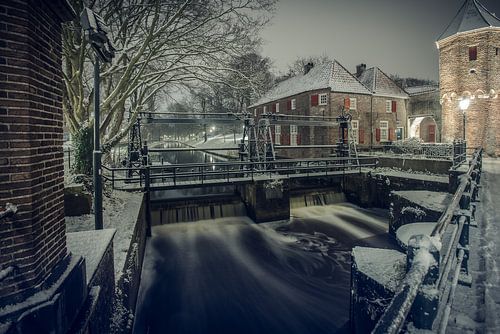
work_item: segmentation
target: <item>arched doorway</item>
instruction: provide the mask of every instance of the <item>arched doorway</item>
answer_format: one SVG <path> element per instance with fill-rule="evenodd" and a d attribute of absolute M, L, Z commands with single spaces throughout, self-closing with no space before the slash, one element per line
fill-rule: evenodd
<path fill-rule="evenodd" d="M 432 143 L 437 142 L 439 137 L 438 134 L 438 128 L 436 122 L 432 116 L 420 116 L 414 118 L 411 122 L 410 126 L 409 137 L 420 138 L 423 142 Z"/>

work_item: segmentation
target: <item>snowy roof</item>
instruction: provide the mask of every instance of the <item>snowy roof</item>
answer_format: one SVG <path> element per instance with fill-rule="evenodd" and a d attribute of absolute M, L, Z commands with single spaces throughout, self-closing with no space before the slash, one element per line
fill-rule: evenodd
<path fill-rule="evenodd" d="M 405 90 L 410 96 L 413 96 L 427 93 L 439 91 L 439 86 L 433 85 L 424 85 L 422 86 L 406 87 Z"/>
<path fill-rule="evenodd" d="M 307 74 L 300 74 L 283 81 L 274 86 L 250 107 L 253 107 L 309 91 L 329 88 L 335 92 L 362 94 L 371 94 L 369 90 L 338 62 L 335 60 L 324 64 L 313 67 Z"/>
<path fill-rule="evenodd" d="M 402 89 L 387 75 L 377 67 L 373 67 L 368 69 L 367 69 L 361 73 L 358 79 L 376 95 L 380 95 L 384 96 L 400 98 L 408 98 L 408 94 Z"/>
<path fill-rule="evenodd" d="M 500 19 L 490 12 L 477 0 L 466 0 L 444 32 L 439 36 L 438 41 L 459 33 L 465 32 L 488 27 L 500 27 Z"/>

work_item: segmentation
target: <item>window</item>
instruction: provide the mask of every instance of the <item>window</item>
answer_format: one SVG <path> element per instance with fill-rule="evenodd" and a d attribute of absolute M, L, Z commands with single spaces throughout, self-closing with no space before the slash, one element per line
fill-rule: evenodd
<path fill-rule="evenodd" d="M 267 106 L 264 106 L 263 109 L 263 113 L 266 114 L 267 112 Z"/>
<path fill-rule="evenodd" d="M 357 108 L 357 99 L 355 98 L 349 98 L 350 102 L 350 106 L 349 110 L 356 110 Z"/>
<path fill-rule="evenodd" d="M 278 113 L 279 113 L 279 103 L 276 103 L 275 106 L 275 112 Z"/>
<path fill-rule="evenodd" d="M 404 138 L 404 128 L 402 127 L 397 127 L 396 132 L 396 140 L 403 140 Z"/>
<path fill-rule="evenodd" d="M 291 110 L 295 110 L 296 108 L 296 99 L 292 99 L 291 102 Z"/>
<path fill-rule="evenodd" d="M 497 57 L 500 53 L 500 48 L 498 47 L 496 47 L 495 50 L 495 54 Z"/>
<path fill-rule="evenodd" d="M 254 117 L 257 117 L 257 108 L 255 108 L 254 111 Z"/>
<path fill-rule="evenodd" d="M 327 105 L 328 97 L 329 96 L 325 93 L 319 95 L 319 105 Z"/>
<path fill-rule="evenodd" d="M 297 134 L 298 130 L 296 125 L 290 125 L 290 145 L 293 146 L 297 146 Z"/>
<path fill-rule="evenodd" d="M 351 123 L 351 137 L 356 144 L 359 144 L 359 121 L 357 120 L 352 120 Z M 351 105 L 352 107 L 352 104 Z"/>
<path fill-rule="evenodd" d="M 469 47 L 469 61 L 472 61 L 477 60 L 477 46 L 473 46 Z"/>
<path fill-rule="evenodd" d="M 388 121 L 380 121 L 380 140 L 383 141 L 388 141 L 389 137 Z"/>
<path fill-rule="evenodd" d="M 281 145 L 281 126 L 279 125 L 275 125 L 275 133 L 274 144 L 277 145 Z"/>
<path fill-rule="evenodd" d="M 392 112 L 392 101 L 390 100 L 386 100 L 386 112 L 388 113 Z"/>

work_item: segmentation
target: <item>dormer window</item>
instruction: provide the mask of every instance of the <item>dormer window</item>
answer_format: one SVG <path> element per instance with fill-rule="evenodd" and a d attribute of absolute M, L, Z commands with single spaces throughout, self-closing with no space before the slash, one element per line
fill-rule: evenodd
<path fill-rule="evenodd" d="M 477 60 L 477 46 L 473 46 L 469 47 L 469 61 L 472 61 Z"/>

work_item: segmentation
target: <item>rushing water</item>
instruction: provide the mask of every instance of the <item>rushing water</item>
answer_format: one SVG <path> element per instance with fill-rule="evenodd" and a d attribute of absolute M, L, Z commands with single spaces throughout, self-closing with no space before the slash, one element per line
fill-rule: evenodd
<path fill-rule="evenodd" d="M 353 245 L 362 245 L 391 247 L 387 237 L 387 219 L 351 205 L 339 205 L 315 206 L 293 210 L 291 222 L 286 222 L 256 225 L 245 217 L 228 218 L 192 223 L 182 223 L 153 227 L 153 235 L 147 246 L 134 328 L 134 333 L 296 333 L 304 334 L 343 333 L 348 331 L 351 251 Z"/>

